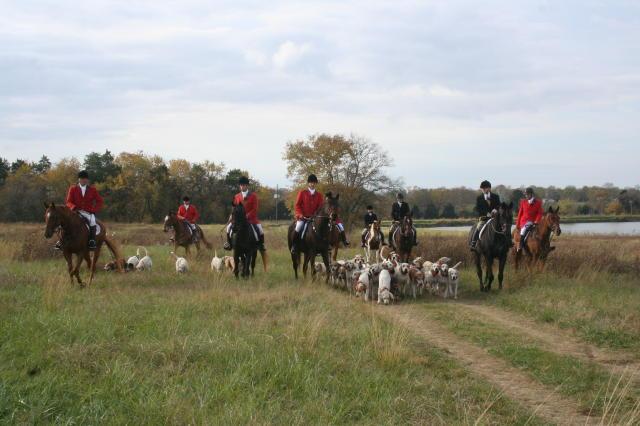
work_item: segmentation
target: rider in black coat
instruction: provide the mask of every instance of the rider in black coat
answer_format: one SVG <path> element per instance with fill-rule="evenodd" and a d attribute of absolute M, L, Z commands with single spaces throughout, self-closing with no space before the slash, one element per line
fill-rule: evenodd
<path fill-rule="evenodd" d="M 373 207 L 369 204 L 367 207 L 367 212 L 364 216 L 363 221 L 364 219 L 364 228 L 362 232 L 361 238 L 362 242 L 362 247 L 365 247 L 365 242 L 372 223 L 378 221 L 378 217 L 373 211 Z M 384 236 L 385 235 L 381 234 L 382 238 L 382 244 L 384 244 Z"/>
<path fill-rule="evenodd" d="M 406 216 L 410 216 L 411 212 L 408 203 L 404 201 L 404 197 L 402 193 L 397 194 L 396 202 L 392 204 L 391 216 L 394 223 L 400 223 Z M 417 245 L 417 232 L 415 226 L 413 228 L 413 242 L 414 246 Z M 389 237 L 390 245 L 393 241 L 393 236 L 394 226 L 393 224 L 390 230 Z"/>
<path fill-rule="evenodd" d="M 491 192 L 491 183 L 485 179 L 480 186 L 482 193 L 477 197 L 476 204 L 476 210 L 479 216 L 479 220 L 476 226 L 474 234 L 470 244 L 471 249 L 474 250 L 478 239 L 480 230 L 486 222 L 497 210 L 501 202 L 499 195 Z"/>

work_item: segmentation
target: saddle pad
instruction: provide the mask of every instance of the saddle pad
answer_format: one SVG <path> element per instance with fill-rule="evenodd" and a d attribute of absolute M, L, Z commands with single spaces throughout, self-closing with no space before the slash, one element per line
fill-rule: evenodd
<path fill-rule="evenodd" d="M 482 227 L 479 234 L 478 239 L 482 238 L 483 233 L 489 223 L 493 221 L 493 218 L 492 218 L 485 222 L 485 223 Z"/>

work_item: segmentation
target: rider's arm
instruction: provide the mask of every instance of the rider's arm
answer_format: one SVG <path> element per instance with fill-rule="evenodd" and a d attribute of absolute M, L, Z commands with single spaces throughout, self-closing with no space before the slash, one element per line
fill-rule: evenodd
<path fill-rule="evenodd" d="M 73 186 L 69 188 L 66 199 L 66 205 L 69 209 L 74 210 L 78 207 L 73 203 L 73 197 L 72 195 L 74 187 Z"/>

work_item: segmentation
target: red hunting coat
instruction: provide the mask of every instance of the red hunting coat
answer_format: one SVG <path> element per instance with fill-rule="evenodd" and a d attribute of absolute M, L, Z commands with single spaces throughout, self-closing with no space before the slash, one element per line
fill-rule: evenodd
<path fill-rule="evenodd" d="M 235 194 L 233 202 L 235 206 L 240 203 L 244 204 L 243 205 L 246 213 L 246 217 L 249 223 L 253 225 L 259 224 L 258 213 L 258 198 L 255 192 L 249 192 L 246 198 L 243 198 L 242 192 Z"/>
<path fill-rule="evenodd" d="M 308 189 L 300 190 L 297 196 L 294 208 L 295 212 L 295 216 L 297 220 L 301 220 L 304 217 L 311 218 L 322 206 L 324 201 L 324 197 L 317 189 L 313 195 L 311 193 Z"/>
<path fill-rule="evenodd" d="M 70 187 L 66 199 L 66 204 L 69 209 L 74 210 L 83 210 L 93 214 L 95 214 L 99 212 L 103 206 L 104 201 L 94 186 L 88 186 L 83 197 L 81 187 L 77 184 Z"/>
<path fill-rule="evenodd" d="M 188 210 L 183 203 L 179 208 L 177 213 L 177 217 L 182 220 L 187 220 L 190 224 L 195 224 L 199 218 L 199 214 L 197 209 L 194 204 L 190 204 Z"/>
<path fill-rule="evenodd" d="M 529 221 L 537 223 L 541 220 L 543 213 L 542 201 L 538 198 L 535 198 L 534 202 L 530 205 L 527 199 L 521 200 L 519 208 L 518 213 L 516 224 L 517 228 L 521 228 Z"/>

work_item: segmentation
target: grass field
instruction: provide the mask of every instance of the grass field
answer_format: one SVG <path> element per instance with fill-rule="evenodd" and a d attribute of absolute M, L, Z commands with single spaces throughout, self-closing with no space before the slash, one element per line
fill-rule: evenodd
<path fill-rule="evenodd" d="M 419 253 L 430 259 L 445 255 L 464 261 L 459 301 L 446 301 L 432 297 L 404 301 L 390 307 L 368 304 L 319 282 L 293 280 L 282 227 L 266 226 L 271 267 L 268 273 L 258 270 L 255 279 L 244 281 L 209 271 L 210 252 L 192 260 L 189 274 L 177 276 L 160 225 L 115 225 L 112 230 L 128 256 L 141 244 L 148 248 L 155 264 L 152 273 L 100 273 L 90 289 L 71 287 L 60 255 L 52 255 L 39 225 L 3 225 L 0 231 L 0 417 L 1 423 L 284 424 L 586 424 L 640 424 L 640 238 L 627 237 L 560 237 L 546 272 L 532 276 L 508 266 L 504 291 L 480 294 L 463 236 L 421 231 Z M 206 230 L 221 255 L 219 226 L 206 226 Z M 357 249 L 349 249 L 339 257 L 353 256 Z"/>

